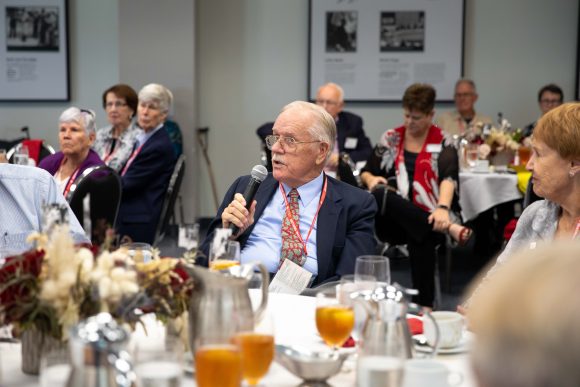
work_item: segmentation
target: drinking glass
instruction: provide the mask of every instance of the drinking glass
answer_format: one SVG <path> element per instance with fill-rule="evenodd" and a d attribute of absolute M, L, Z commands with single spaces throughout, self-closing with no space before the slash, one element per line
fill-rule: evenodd
<path fill-rule="evenodd" d="M 8 162 L 6 154 L 6 149 L 0 148 L 0 163 L 6 163 Z"/>
<path fill-rule="evenodd" d="M 66 349 L 62 348 L 62 349 L 55 350 L 42 354 L 40 365 L 40 387 L 65 387 L 68 381 L 72 368 L 70 361 L 70 358 Z"/>
<path fill-rule="evenodd" d="M 256 386 L 266 374 L 274 357 L 274 332 L 272 319 L 267 311 L 262 319 L 251 332 L 240 332 L 233 337 L 232 342 L 237 345 L 241 353 L 242 361 L 242 374 L 243 378 L 249 386 Z"/>
<path fill-rule="evenodd" d="M 139 386 L 144 387 L 180 387 L 183 373 L 183 362 L 184 346 L 180 339 L 176 337 L 166 337 L 164 341 L 161 337 L 155 338 L 154 336 L 145 338 L 141 342 L 137 343 L 134 357 L 135 365 L 135 372 L 139 381 Z"/>
<path fill-rule="evenodd" d="M 13 163 L 17 165 L 27 165 L 29 164 L 28 159 L 29 161 L 29 153 L 28 148 L 24 146 L 19 146 L 15 151 L 13 158 Z"/>
<path fill-rule="evenodd" d="M 364 255 L 356 258 L 354 276 L 355 274 L 355 282 L 375 281 L 375 287 L 383 287 L 390 283 L 390 267 L 388 258 L 380 255 Z"/>
<path fill-rule="evenodd" d="M 121 248 L 125 248 L 127 250 L 127 254 L 132 258 L 135 263 L 147 263 L 153 259 L 153 250 L 152 246 L 146 243 L 135 242 L 137 243 L 126 243 L 121 245 Z"/>
<path fill-rule="evenodd" d="M 478 157 L 478 145 L 473 143 L 470 143 L 465 146 L 464 150 L 465 154 L 465 158 L 466 162 L 470 169 L 474 169 L 477 163 Z"/>
<path fill-rule="evenodd" d="M 341 302 L 338 296 L 336 286 L 319 291 L 316 295 L 317 306 L 316 309 L 316 323 L 317 329 L 324 342 L 336 352 L 348 339 L 354 326 L 355 319 L 354 312 L 352 305 Z"/>
<path fill-rule="evenodd" d="M 221 339 L 213 338 L 201 338 L 195 352 L 195 362 L 196 370 L 195 374 L 197 387 L 213 387 L 217 386 L 226 387 L 239 387 L 242 379 L 242 357 L 240 349 L 236 345 L 232 344 L 224 337 Z"/>
<path fill-rule="evenodd" d="M 222 245 L 216 246 L 214 241 L 210 244 L 209 257 L 209 265 L 210 269 L 217 271 L 226 269 L 232 266 L 240 265 L 240 246 L 239 242 L 235 241 L 227 241 Z"/>
<path fill-rule="evenodd" d="M 373 291 L 376 286 L 376 282 L 372 276 L 368 275 L 359 275 L 358 280 L 355 280 L 355 275 L 351 274 L 341 276 L 339 285 L 337 285 L 337 291 L 339 302 L 345 305 L 351 305 L 353 309 L 355 317 L 355 323 L 351 335 L 355 342 L 359 341 L 361 332 L 367 317 L 367 312 L 362 304 L 357 302 L 351 298 L 351 295 L 356 292 L 365 291 Z"/>

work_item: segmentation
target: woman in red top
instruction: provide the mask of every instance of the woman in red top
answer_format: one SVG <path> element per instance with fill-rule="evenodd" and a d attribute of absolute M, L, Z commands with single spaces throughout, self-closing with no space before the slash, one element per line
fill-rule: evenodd
<path fill-rule="evenodd" d="M 425 307 L 433 306 L 434 291 L 435 247 L 442 242 L 442 233 L 449 233 L 457 242 L 464 243 L 469 237 L 472 231 L 459 224 L 458 183 L 458 161 L 456 149 L 445 141 L 441 129 L 432 124 L 434 113 L 435 91 L 432 86 L 425 84 L 412 84 L 403 95 L 404 125 L 387 131 L 383 136 L 381 144 L 376 147 L 361 174 L 362 181 L 377 199 L 379 210 L 376 219 L 376 230 L 378 238 L 391 244 L 407 244 L 410 256 L 413 285 L 420 293 L 416 301 Z"/>

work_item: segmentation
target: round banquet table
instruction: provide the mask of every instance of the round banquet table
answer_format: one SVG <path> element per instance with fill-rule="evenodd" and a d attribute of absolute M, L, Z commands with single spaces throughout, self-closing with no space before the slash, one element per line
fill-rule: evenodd
<path fill-rule="evenodd" d="M 274 320 L 276 344 L 292 345 L 316 349 L 326 349 L 317 333 L 314 319 L 316 303 L 315 298 L 302 296 L 270 293 L 268 310 Z M 20 369 L 20 344 L 10 343 L 0 343 L 1 367 L 0 386 L 7 387 L 30 387 L 39 385 L 38 377 L 30 376 L 23 374 Z M 462 373 L 463 377 L 462 387 L 472 387 L 476 386 L 469 364 L 469 354 L 457 354 L 455 355 L 439 355 L 436 359 L 446 365 L 450 370 Z M 260 384 L 264 386 L 287 387 L 300 385 L 302 381 L 277 363 L 273 362 L 268 373 Z M 356 385 L 355 361 L 352 357 L 344 363 L 349 372 L 344 371 L 329 379 L 328 383 L 332 386 L 343 387 Z M 181 386 L 185 387 L 196 386 L 194 376 L 186 373 Z M 256 291 L 251 291 L 252 301 L 255 302 L 259 295 Z M 147 323 L 148 331 L 151 324 Z M 144 340 L 141 336 L 138 340 Z"/>
<path fill-rule="evenodd" d="M 460 185 L 459 202 L 461 207 L 463 220 L 468 221 L 473 219 L 481 213 L 499 204 L 522 198 L 522 194 L 517 187 L 518 179 L 516 174 L 508 173 L 497 173 L 495 172 L 481 173 L 463 171 L 459 173 Z"/>

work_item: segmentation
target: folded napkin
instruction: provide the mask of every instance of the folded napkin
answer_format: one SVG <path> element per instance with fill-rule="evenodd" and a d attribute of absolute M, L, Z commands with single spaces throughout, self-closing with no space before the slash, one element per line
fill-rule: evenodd
<path fill-rule="evenodd" d="M 410 317 L 406 319 L 408 320 L 407 321 L 411 335 L 422 334 L 423 332 L 423 323 L 421 319 L 417 317 Z"/>

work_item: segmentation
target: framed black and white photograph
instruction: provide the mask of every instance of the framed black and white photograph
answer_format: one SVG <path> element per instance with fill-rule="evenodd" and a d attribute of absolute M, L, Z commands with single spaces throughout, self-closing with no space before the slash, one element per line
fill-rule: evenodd
<path fill-rule="evenodd" d="M 464 0 L 340 0 L 310 0 L 308 99 L 314 101 L 318 87 L 328 82 L 334 82 L 342 86 L 345 92 L 345 102 L 400 102 L 405 89 L 412 83 L 423 82 L 433 85 L 437 91 L 437 102 L 452 102 L 455 82 L 463 75 Z"/>
<path fill-rule="evenodd" d="M 17 0 L 0 0 L 0 23 L 4 23 L 0 33 L 0 101 L 70 101 L 69 85 L 68 32 L 67 16 L 68 12 L 67 0 L 32 0 L 24 2 Z"/>

